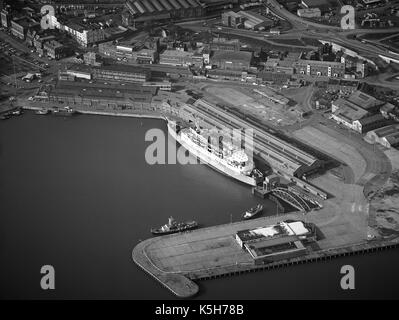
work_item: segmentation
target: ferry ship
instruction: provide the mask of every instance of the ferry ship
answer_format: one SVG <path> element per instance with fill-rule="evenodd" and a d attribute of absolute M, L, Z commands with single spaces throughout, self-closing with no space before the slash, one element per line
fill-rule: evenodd
<path fill-rule="evenodd" d="M 253 162 L 244 151 L 243 149 L 228 142 L 219 142 L 216 146 L 208 141 L 207 137 L 212 135 L 210 131 L 197 128 L 181 128 L 173 121 L 167 120 L 168 130 L 172 137 L 193 155 L 198 158 L 201 162 L 206 164 L 216 170 L 241 182 L 252 186 L 256 186 L 258 181 L 261 177 L 261 173 L 255 168 Z"/>

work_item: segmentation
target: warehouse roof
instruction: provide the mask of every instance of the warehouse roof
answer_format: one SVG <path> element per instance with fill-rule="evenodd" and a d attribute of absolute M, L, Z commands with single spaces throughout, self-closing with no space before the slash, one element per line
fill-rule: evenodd
<path fill-rule="evenodd" d="M 378 137 L 383 138 L 381 137 L 386 137 L 392 134 L 399 133 L 399 125 L 389 125 L 391 126 L 387 126 L 377 129 L 376 129 L 373 131 Z"/>
<path fill-rule="evenodd" d="M 355 104 L 344 99 L 340 98 L 334 102 L 334 105 L 338 107 L 338 111 L 334 113 L 337 116 L 342 117 L 346 120 L 353 121 L 358 120 L 368 115 L 368 112 Z"/>
<path fill-rule="evenodd" d="M 352 93 L 348 99 L 351 103 L 352 102 L 357 105 L 366 110 L 380 105 L 384 103 L 383 102 L 377 99 L 372 96 L 365 93 L 359 90 L 358 90 L 353 93 L 353 95 Z"/>

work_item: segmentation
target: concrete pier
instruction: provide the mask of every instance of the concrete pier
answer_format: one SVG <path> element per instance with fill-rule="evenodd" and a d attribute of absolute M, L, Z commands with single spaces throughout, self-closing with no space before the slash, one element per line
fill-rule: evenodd
<path fill-rule="evenodd" d="M 363 241 L 342 246 L 331 247 L 331 238 L 328 243 L 328 247 L 323 247 L 323 242 L 318 243 L 322 249 L 315 251 L 309 250 L 307 255 L 265 264 L 255 265 L 249 253 L 241 248 L 234 238 L 237 231 L 273 224 L 281 220 L 290 219 L 303 220 L 303 215 L 294 213 L 282 216 L 261 218 L 205 228 L 189 232 L 152 238 L 143 241 L 134 248 L 132 254 L 134 262 L 177 296 L 183 298 L 193 297 L 198 291 L 198 286 L 193 282 L 196 280 L 211 279 L 268 269 L 272 269 L 294 265 L 325 260 L 343 256 L 366 253 L 387 248 L 397 247 L 398 242 L 377 241 L 371 242 Z"/>

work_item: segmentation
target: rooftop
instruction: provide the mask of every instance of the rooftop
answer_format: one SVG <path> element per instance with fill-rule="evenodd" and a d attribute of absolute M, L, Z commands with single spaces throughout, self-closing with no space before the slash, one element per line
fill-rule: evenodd
<path fill-rule="evenodd" d="M 364 126 L 377 122 L 387 120 L 382 116 L 383 115 L 379 113 L 374 115 L 360 119 L 359 120 L 360 123 Z"/>
<path fill-rule="evenodd" d="M 368 115 L 368 112 L 355 104 L 346 100 L 342 98 L 340 98 L 334 102 L 334 105 L 338 107 L 338 111 L 335 112 L 335 115 L 338 116 L 345 118 L 346 120 L 353 121 L 358 120 Z"/>
<path fill-rule="evenodd" d="M 236 52 L 231 51 L 227 52 L 228 51 L 216 51 L 212 57 L 212 59 L 217 60 L 233 60 L 237 61 L 239 60 L 249 62 L 251 61 L 253 53 L 252 52 L 242 51 L 234 51 Z"/>
<path fill-rule="evenodd" d="M 377 99 L 372 96 L 365 93 L 359 90 L 358 90 L 351 94 L 350 97 L 347 99 L 351 102 L 366 110 L 380 105 L 384 103 L 383 102 Z"/>
<path fill-rule="evenodd" d="M 399 133 L 399 124 L 395 125 L 386 126 L 378 129 L 373 130 L 373 131 L 377 136 L 381 138 L 384 137 L 394 134 Z"/>

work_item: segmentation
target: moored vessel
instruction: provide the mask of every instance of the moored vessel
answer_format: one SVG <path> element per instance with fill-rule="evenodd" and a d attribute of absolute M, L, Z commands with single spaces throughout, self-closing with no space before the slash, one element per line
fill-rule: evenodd
<path fill-rule="evenodd" d="M 263 205 L 261 204 L 256 205 L 258 206 L 253 207 L 246 211 L 245 212 L 242 216 L 243 219 L 245 220 L 250 219 L 254 217 L 263 211 Z"/>
<path fill-rule="evenodd" d="M 76 110 L 73 109 L 68 106 L 61 108 L 53 107 L 51 111 L 53 115 L 64 116 L 71 116 L 75 114 L 76 114 Z"/>
<path fill-rule="evenodd" d="M 172 137 L 180 144 L 189 151 L 191 155 L 199 159 L 203 163 L 224 174 L 252 186 L 256 186 L 259 181 L 263 178 L 259 170 L 255 168 L 251 157 L 246 154 L 245 150 L 230 141 L 229 138 L 223 140 L 223 133 L 212 130 L 207 130 L 189 127 L 185 128 L 181 128 L 173 121 L 167 120 L 168 124 L 168 130 Z"/>
<path fill-rule="evenodd" d="M 155 235 L 164 235 L 169 234 L 186 231 L 194 229 L 198 227 L 198 223 L 196 221 L 180 222 L 176 222 L 173 217 L 169 217 L 168 222 L 168 223 L 158 228 L 153 228 L 151 229 L 151 233 Z"/>

